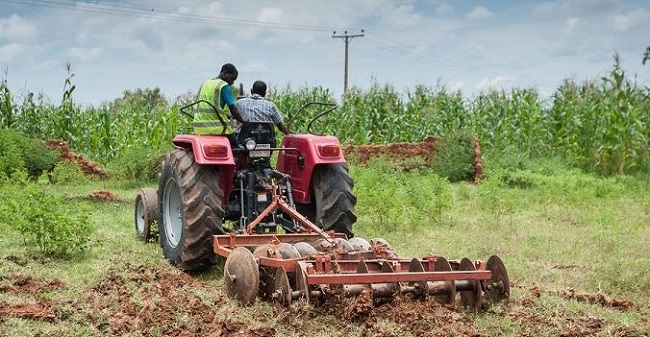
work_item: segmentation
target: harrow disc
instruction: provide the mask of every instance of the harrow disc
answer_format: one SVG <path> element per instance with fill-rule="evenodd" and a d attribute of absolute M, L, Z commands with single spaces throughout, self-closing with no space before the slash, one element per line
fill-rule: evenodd
<path fill-rule="evenodd" d="M 304 300 L 309 303 L 310 299 L 310 291 L 307 278 L 307 265 L 303 262 L 298 262 L 298 264 L 295 273 L 295 285 L 296 291 L 301 292 L 297 299 L 300 300 Z"/>
<path fill-rule="evenodd" d="M 453 303 L 456 295 L 455 285 L 455 281 L 444 281 L 445 285 L 445 293 L 439 295 L 435 295 L 435 297 L 439 302 L 449 304 Z M 452 268 L 448 260 L 441 256 L 437 258 L 434 267 L 434 271 L 452 271 Z"/>
<path fill-rule="evenodd" d="M 312 243 L 312 246 L 319 252 L 328 252 L 335 249 L 336 245 L 333 241 L 326 239 L 318 239 Z"/>
<path fill-rule="evenodd" d="M 415 286 L 416 291 L 413 292 L 413 297 L 417 299 L 426 299 L 427 293 L 427 281 L 421 281 L 419 282 L 413 282 L 409 285 Z M 420 262 L 417 258 L 413 258 L 410 263 L 409 268 L 409 272 L 424 272 L 424 268 Z"/>
<path fill-rule="evenodd" d="M 369 241 L 372 247 L 377 246 L 385 247 L 387 250 L 392 251 L 392 247 L 385 239 L 381 238 L 374 238 Z"/>
<path fill-rule="evenodd" d="M 349 244 L 353 247 L 355 251 L 368 251 L 372 249 L 372 247 L 368 241 L 362 238 L 358 237 L 355 237 L 348 240 Z"/>
<path fill-rule="evenodd" d="M 401 293 L 401 287 L 400 283 L 397 282 L 393 283 L 381 283 L 372 285 L 374 302 L 378 304 L 385 302 L 390 302 L 394 300 L 397 295 Z M 393 273 L 395 272 L 393 267 L 388 261 L 384 261 L 381 266 L 380 272 L 385 273 Z"/>
<path fill-rule="evenodd" d="M 282 258 L 287 259 L 292 259 L 299 258 L 302 256 L 301 255 L 297 249 L 292 245 L 287 243 L 280 243 L 278 246 L 278 251 L 282 257 Z"/>
<path fill-rule="evenodd" d="M 289 307 L 292 301 L 292 291 L 287 274 L 283 267 L 278 267 L 275 276 L 275 282 L 273 295 L 273 299 L 274 305 L 277 310 L 281 310 L 285 308 Z"/>
<path fill-rule="evenodd" d="M 275 280 L 275 271 L 272 267 L 259 266 L 259 277 L 260 281 L 259 286 L 259 297 L 263 300 L 270 300 L 272 294 L 274 290 Z M 259 246 L 254 250 L 253 254 L 256 258 L 269 256 L 270 244 L 265 244 L 260 246 Z"/>
<path fill-rule="evenodd" d="M 306 258 L 316 255 L 318 252 L 313 246 L 305 242 L 299 242 L 294 244 L 294 246 L 299 253 L 301 257 Z"/>
<path fill-rule="evenodd" d="M 483 282 L 483 287 L 485 292 L 492 301 L 499 302 L 510 297 L 509 285 L 509 280 L 506 268 L 499 256 L 493 255 L 488 260 L 486 264 L 486 269 L 492 272 L 492 279 Z"/>
<path fill-rule="evenodd" d="M 468 280 L 472 290 L 466 291 L 460 291 L 461 302 L 464 307 L 478 309 L 480 306 L 482 293 L 480 283 L 478 280 Z M 460 263 L 459 268 L 460 271 L 475 271 L 476 269 L 473 262 L 467 258 L 463 258 Z"/>
<path fill-rule="evenodd" d="M 249 305 L 255 302 L 259 290 L 260 280 L 260 276 L 258 266 L 254 255 L 247 249 L 243 247 L 236 247 L 230 254 L 226 260 L 224 268 L 224 280 L 225 290 L 228 298 L 236 300 L 245 305 Z"/>
<path fill-rule="evenodd" d="M 339 253 L 345 254 L 356 251 L 355 250 L 355 248 L 346 240 L 342 238 L 336 238 L 335 241 L 336 244 L 336 248 Z"/>

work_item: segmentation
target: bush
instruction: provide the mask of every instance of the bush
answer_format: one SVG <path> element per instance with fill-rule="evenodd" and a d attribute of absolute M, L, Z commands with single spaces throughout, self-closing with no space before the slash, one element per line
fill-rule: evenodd
<path fill-rule="evenodd" d="M 20 184 L 6 183 L 0 193 L 1 207 L 0 219 L 4 225 L 10 229 L 19 231 L 22 235 L 24 242 L 28 249 L 35 247 L 39 253 L 49 256 L 64 258 L 68 258 L 83 252 L 87 249 L 93 230 L 89 210 L 72 203 L 66 202 L 61 198 L 53 195 L 42 186 L 34 184 Z"/>
<path fill-rule="evenodd" d="M 84 182 L 88 180 L 82 171 L 78 163 L 74 161 L 62 161 L 55 167 L 50 175 L 50 181 L 55 184 L 60 184 L 75 183 Z"/>
<path fill-rule="evenodd" d="M 18 132 L 7 129 L 0 129 L 0 173 L 4 174 L 7 177 L 11 177 L 16 172 L 25 168 L 25 162 L 22 156 L 22 153 L 18 139 Z"/>
<path fill-rule="evenodd" d="M 53 150 L 48 149 L 42 141 L 28 138 L 23 134 L 18 131 L 7 129 L 0 129 L 0 172 L 9 177 L 19 170 L 24 169 L 31 178 L 37 178 L 45 171 L 49 171 L 53 169 L 60 158 L 59 153 Z"/>
<path fill-rule="evenodd" d="M 451 182 L 468 181 L 473 180 L 475 168 L 474 143 L 472 135 L 462 132 L 457 132 L 448 135 L 442 138 L 437 139 L 436 146 L 435 156 L 431 165 L 431 170 L 441 177 L 445 178 Z"/>
<path fill-rule="evenodd" d="M 60 159 L 60 153 L 54 150 L 48 149 L 42 141 L 33 139 L 25 139 L 23 150 L 23 158 L 25 162 L 25 167 L 28 173 L 31 178 L 37 178 L 44 172 L 52 171 L 59 161 Z"/>
<path fill-rule="evenodd" d="M 140 146 L 133 146 L 109 163 L 108 168 L 114 172 L 117 177 L 124 179 L 133 179 L 137 180 L 142 179 L 156 179 L 160 173 L 161 169 L 161 164 L 165 156 L 169 149 L 162 149 L 158 151 L 153 150 Z"/>

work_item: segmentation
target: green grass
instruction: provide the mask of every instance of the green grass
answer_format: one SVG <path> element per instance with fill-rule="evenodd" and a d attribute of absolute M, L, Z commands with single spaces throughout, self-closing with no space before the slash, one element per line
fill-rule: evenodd
<path fill-rule="evenodd" d="M 650 180 L 642 177 L 601 178 L 558 166 L 536 170 L 493 170 L 481 184 L 449 183 L 426 170 L 404 172 L 393 169 L 389 163 L 379 161 L 366 165 L 351 165 L 358 202 L 356 210 L 359 218 L 354 230 L 358 236 L 368 238 L 381 237 L 389 241 L 401 256 L 421 257 L 428 253 L 438 253 L 450 259 L 468 258 L 486 260 L 492 254 L 498 254 L 506 264 L 512 287 L 511 304 L 495 306 L 484 312 L 466 314 L 470 326 L 487 335 L 514 336 L 524 335 L 555 336 L 568 329 L 568 322 L 596 318 L 602 321 L 600 335 L 616 335 L 625 328 L 633 335 L 648 325 L 642 318 L 650 313 L 650 213 Z M 181 274 L 166 263 L 158 244 L 144 244 L 136 239 L 133 222 L 133 201 L 140 187 L 156 187 L 156 182 L 88 181 L 58 186 L 54 191 L 72 202 L 84 203 L 93 209 L 91 219 L 95 229 L 91 250 L 70 260 L 49 259 L 26 250 L 18 233 L 5 228 L 0 239 L 0 304 L 37 303 L 44 300 L 58 302 L 56 324 L 45 321 L 11 318 L 0 321 L 0 336 L 95 336 L 112 334 L 95 326 L 77 309 L 84 304 L 68 302 L 82 301 L 113 274 L 126 280 L 121 290 L 137 308 L 143 307 L 153 288 L 132 278 L 141 265 L 147 275 L 161 269 L 176 276 Z M 222 289 L 221 270 L 217 267 L 208 272 L 194 276 L 194 283 L 176 288 L 177 296 L 189 296 L 219 317 L 241 323 L 250 328 L 272 327 L 276 333 L 286 336 L 303 336 L 305 331 L 314 336 L 361 335 L 365 328 L 361 323 L 339 321 L 336 317 L 320 311 L 292 309 L 293 318 L 279 318 L 268 303 L 258 303 L 252 307 L 241 307 L 225 299 Z M 4 288 L 17 274 L 45 280 L 59 279 L 66 287 L 34 294 L 13 294 Z M 610 298 L 631 300 L 635 306 L 629 310 L 620 310 L 568 299 L 558 295 L 570 288 L 579 294 L 603 294 Z M 397 321 L 380 319 L 373 331 L 408 336 L 413 334 Z M 97 189 L 110 191 L 120 196 L 120 200 L 113 202 L 90 201 L 82 198 Z M 539 287 L 541 295 L 525 308 L 522 303 L 531 293 L 532 287 Z M 107 296 L 107 306 L 119 312 L 121 303 Z M 444 324 L 424 319 L 423 323 L 443 329 Z M 150 327 L 146 335 L 156 335 L 154 327 Z M 83 307 L 91 313 L 93 308 Z"/>

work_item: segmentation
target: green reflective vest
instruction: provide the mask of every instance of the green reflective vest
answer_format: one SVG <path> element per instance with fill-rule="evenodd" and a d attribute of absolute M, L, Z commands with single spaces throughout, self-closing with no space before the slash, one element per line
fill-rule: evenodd
<path fill-rule="evenodd" d="M 204 81 L 199 91 L 198 100 L 202 100 L 210 102 L 214 105 L 214 108 L 209 104 L 205 102 L 200 102 L 195 112 L 192 125 L 194 129 L 194 133 L 198 135 L 209 135 L 232 134 L 233 130 L 229 122 L 228 114 L 230 108 L 222 101 L 221 97 L 222 89 L 229 84 L 218 78 Z M 225 130 L 217 115 L 218 113 L 227 125 Z"/>

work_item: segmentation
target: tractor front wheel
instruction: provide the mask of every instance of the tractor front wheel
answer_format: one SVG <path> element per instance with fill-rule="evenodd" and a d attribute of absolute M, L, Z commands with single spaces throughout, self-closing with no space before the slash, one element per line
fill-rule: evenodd
<path fill-rule="evenodd" d="M 160 243 L 165 257 L 169 260 L 171 264 L 185 271 L 196 271 L 206 269 L 216 262 L 216 258 L 213 248 L 213 235 L 225 233 L 222 227 L 224 212 L 222 205 L 223 192 L 219 187 L 219 172 L 218 168 L 196 164 L 193 153 L 188 149 L 177 149 L 167 156 L 162 171 L 159 183 L 158 195 L 159 207 L 159 223 Z"/>

